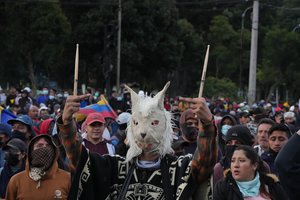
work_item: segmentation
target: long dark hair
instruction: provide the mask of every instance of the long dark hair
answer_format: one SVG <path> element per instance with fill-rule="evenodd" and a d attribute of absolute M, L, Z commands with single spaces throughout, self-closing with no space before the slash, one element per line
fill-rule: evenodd
<path fill-rule="evenodd" d="M 241 145 L 237 147 L 236 147 L 235 151 L 240 150 L 242 150 L 245 154 L 246 157 L 250 160 L 251 164 L 253 164 L 257 163 L 257 166 L 256 173 L 259 173 L 260 177 L 261 186 L 260 187 L 260 193 L 265 197 L 271 197 L 269 193 L 266 191 L 264 178 L 269 171 L 268 170 L 265 166 L 262 159 L 260 157 L 254 149 L 253 147 L 245 145 Z"/>

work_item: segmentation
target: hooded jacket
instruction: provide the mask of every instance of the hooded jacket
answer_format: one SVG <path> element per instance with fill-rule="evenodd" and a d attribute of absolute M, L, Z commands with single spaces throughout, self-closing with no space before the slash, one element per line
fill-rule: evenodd
<path fill-rule="evenodd" d="M 219 124 L 218 125 L 218 144 L 220 152 L 218 152 L 222 155 L 219 155 L 219 159 L 220 158 L 224 155 L 225 155 L 225 137 L 226 136 L 222 135 L 222 131 L 221 131 L 224 120 L 228 118 L 229 119 L 233 122 L 232 126 L 237 125 L 237 122 L 235 118 L 234 117 L 234 116 L 227 114 L 229 115 L 224 115 Z"/>
<path fill-rule="evenodd" d="M 14 200 L 18 199 L 29 200 L 52 199 L 67 199 L 70 187 L 70 173 L 58 168 L 58 162 L 57 164 L 58 154 L 58 150 L 53 141 L 50 135 L 38 135 L 30 142 L 28 150 L 28 154 L 25 171 L 24 171 L 13 176 L 10 181 L 7 188 L 6 199 L 9 200 Z M 55 158 L 53 163 L 51 167 L 47 171 L 45 176 L 39 181 L 35 181 L 29 177 L 29 172 L 31 165 L 29 161 L 33 144 L 38 139 L 43 137 L 52 140 L 52 144 L 55 148 Z"/>

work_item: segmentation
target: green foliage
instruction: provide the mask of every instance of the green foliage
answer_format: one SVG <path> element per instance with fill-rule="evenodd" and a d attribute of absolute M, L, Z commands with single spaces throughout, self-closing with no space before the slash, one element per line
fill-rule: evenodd
<path fill-rule="evenodd" d="M 26 71 L 31 79 L 31 83 L 35 86 L 34 73 L 45 72 L 43 73 L 50 77 L 58 66 L 58 61 L 64 49 L 64 45 L 70 35 L 71 29 L 70 25 L 67 19 L 64 15 L 58 3 L 44 3 L 40 4 L 32 3 L 22 3 L 7 3 L 4 10 L 5 14 L 5 29 L 2 30 L 5 40 L 4 44 L 6 52 L 0 52 L 4 56 L 8 54 L 12 56 L 7 62 L 13 61 L 14 64 L 22 67 L 22 79 L 26 79 Z"/>
<path fill-rule="evenodd" d="M 232 99 L 236 99 L 237 97 L 237 87 L 235 83 L 230 80 L 226 78 L 220 79 L 213 77 L 207 77 L 204 87 L 204 95 L 202 96 L 213 99 L 217 99 L 219 97 L 223 97 Z"/>
<path fill-rule="evenodd" d="M 212 19 L 208 37 L 210 43 L 212 47 L 211 54 L 210 63 L 213 63 L 213 69 L 215 70 L 215 74 L 216 78 L 221 77 L 233 78 L 233 76 L 238 69 L 239 65 L 239 59 L 232 59 L 238 54 L 240 46 L 239 39 L 239 35 L 233 28 L 229 21 L 228 17 L 219 15 L 220 16 L 216 16 Z"/>
<path fill-rule="evenodd" d="M 200 87 L 196 83 L 200 80 L 207 43 L 211 45 L 207 71 L 207 81 L 204 92 L 210 97 L 225 96 L 234 98 L 237 91 L 236 86 L 246 92 L 248 81 L 251 29 L 251 11 L 252 1 L 245 1 L 240 3 L 193 0 L 188 2 L 163 0 L 127 0 L 122 2 L 121 75 L 121 82 L 138 82 L 144 90 L 161 87 L 167 80 L 171 80 L 170 95 L 190 95 Z M 76 43 L 80 43 L 79 83 L 85 83 L 89 86 L 102 88 L 115 85 L 117 59 L 118 1 L 100 1 L 92 0 L 79 5 L 77 1 L 66 1 L 61 5 L 57 0 L 52 2 L 36 1 L 17 1 L 11 2 L 5 1 L 0 3 L 0 27 L 1 47 L 0 54 L 1 84 L 8 82 L 12 83 L 34 81 L 34 75 L 42 75 L 58 82 L 61 87 L 72 88 L 73 82 L 75 47 Z M 258 47 L 257 89 L 259 96 L 268 97 L 277 86 L 288 90 L 291 97 L 298 98 L 300 93 L 300 86 L 299 75 L 300 29 L 294 29 L 300 22 L 299 8 L 300 4 L 297 0 L 267 0 L 260 3 Z M 242 14 L 247 8 L 248 10 L 242 19 Z M 243 19 L 244 28 L 240 25 Z"/>

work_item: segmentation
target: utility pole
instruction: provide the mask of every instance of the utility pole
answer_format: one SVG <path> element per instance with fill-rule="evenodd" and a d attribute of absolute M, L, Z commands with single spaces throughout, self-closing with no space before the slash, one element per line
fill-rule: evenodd
<path fill-rule="evenodd" d="M 244 19 L 246 14 L 248 10 L 252 9 L 252 6 L 251 6 L 247 8 L 246 8 L 242 14 L 241 16 L 242 18 L 240 38 L 240 61 L 239 78 L 239 87 L 238 96 L 244 96 L 242 88 L 242 80 L 243 64 L 243 39 L 244 23 Z"/>
<path fill-rule="evenodd" d="M 117 51 L 117 77 L 116 84 L 117 92 L 119 95 L 120 91 L 120 70 L 121 54 L 121 27 L 122 17 L 122 13 L 121 0 L 119 0 L 119 4 L 118 17 L 118 34 Z"/>
<path fill-rule="evenodd" d="M 256 78 L 257 58 L 257 51 L 258 33 L 259 13 L 259 0 L 254 0 L 253 3 L 253 13 L 252 22 L 251 41 L 251 51 L 250 58 L 249 77 L 248 96 L 248 104 L 251 105 L 253 104 L 256 98 Z"/>

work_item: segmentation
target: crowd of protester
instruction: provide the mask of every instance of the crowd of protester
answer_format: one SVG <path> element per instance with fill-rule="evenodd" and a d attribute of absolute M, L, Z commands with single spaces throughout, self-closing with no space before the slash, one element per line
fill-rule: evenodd
<path fill-rule="evenodd" d="M 202 199 L 212 198 L 217 200 L 222 199 L 288 199 L 293 200 L 300 199 L 300 184 L 296 181 L 300 174 L 299 160 L 300 132 L 300 113 L 298 104 L 288 105 L 287 103 L 276 105 L 262 100 L 250 106 L 245 102 L 234 103 L 227 99 L 207 100 L 207 104 L 213 116 L 214 125 L 217 129 L 218 158 L 211 177 L 212 181 L 208 186 L 208 191 Z M 58 92 L 54 89 L 42 88 L 36 96 L 29 87 L 18 90 L 12 86 L 8 92 L 0 91 L 0 105 L 18 117 L 0 124 L 0 199 L 40 199 L 67 198 L 71 187 L 71 174 L 75 172 L 75 167 L 69 163 L 72 158 L 67 156 L 58 133 L 61 131 L 56 123 L 56 119 L 63 111 L 69 92 L 65 91 Z M 126 135 L 127 126 L 131 116 L 131 108 L 130 93 L 124 90 L 120 98 L 115 90 L 108 99 L 110 105 L 118 115 L 116 119 L 106 118 L 100 113 L 95 112 L 88 115 L 84 121 L 77 122 L 76 126 L 81 135 L 83 144 L 89 151 L 104 155 L 118 155 L 125 156 L 128 149 L 128 143 Z M 174 155 L 179 156 L 194 153 L 197 147 L 197 137 L 201 124 L 188 105 L 175 98 L 167 97 L 165 101 L 164 108 L 172 113 L 173 136 L 173 143 Z M 99 99 L 99 92 L 94 92 L 90 97 L 81 103 L 81 107 L 96 103 Z M 138 95 L 144 95 L 144 91 L 140 91 Z"/>

